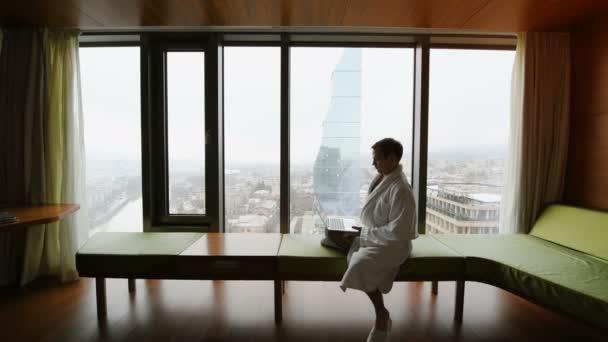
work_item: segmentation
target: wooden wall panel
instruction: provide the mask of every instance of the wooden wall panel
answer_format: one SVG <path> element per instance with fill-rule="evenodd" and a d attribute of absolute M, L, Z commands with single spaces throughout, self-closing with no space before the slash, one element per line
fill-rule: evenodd
<path fill-rule="evenodd" d="M 293 0 L 288 2 L 284 1 L 282 4 L 282 9 L 281 26 L 341 26 L 350 0 L 334 0 L 330 1 L 324 0 Z"/>
<path fill-rule="evenodd" d="M 608 43 L 608 15 L 602 15 L 576 28 L 572 33 L 572 109 L 568 168 L 566 184 L 566 201 L 572 204 L 589 207 L 608 209 Z"/>
<path fill-rule="evenodd" d="M 449 28 L 459 28 L 475 13 L 492 0 L 470 0 L 466 1 L 458 0 L 390 0 L 386 1 L 368 0 L 352 0 L 347 8 L 342 25 L 347 26 L 371 26 L 404 27 Z"/>
<path fill-rule="evenodd" d="M 486 27 L 496 30 L 517 31 L 541 31 L 545 30 L 558 31 L 566 31 L 572 26 L 582 21 L 587 17 L 601 10 L 608 10 L 608 1 L 602 0 L 578 0 L 574 1 L 554 0 L 491 0 L 488 4 L 472 16 L 461 28 L 471 29 Z"/>
<path fill-rule="evenodd" d="M 272 26 L 371 27 L 461 29 L 508 32 L 535 30 L 568 30 L 591 14 L 608 10 L 608 0 L 138 0 L 1 0 L 0 5 L 0 25 L 10 25 L 65 26 L 87 28 L 108 27 L 115 28 L 155 26 Z"/>
<path fill-rule="evenodd" d="M 95 20 L 85 13 L 81 12 L 74 0 L 36 1 L 21 0 L 17 1 L 12 1 L 4 0 L 0 2 L 0 25 L 5 26 L 40 26 L 63 27 L 81 27 L 85 26 L 96 27 L 101 26 L 101 22 Z"/>
<path fill-rule="evenodd" d="M 107 27 L 169 26 L 243 26 L 280 25 L 280 8 L 277 4 L 277 0 L 209 0 L 205 1 L 195 0 L 157 0 L 135 1 L 111 0 L 79 0 L 78 5 L 81 11 L 88 14 Z"/>

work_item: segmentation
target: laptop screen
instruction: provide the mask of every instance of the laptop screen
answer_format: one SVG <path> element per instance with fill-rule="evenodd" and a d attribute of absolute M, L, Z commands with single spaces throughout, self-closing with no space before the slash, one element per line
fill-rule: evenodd
<path fill-rule="evenodd" d="M 327 229 L 328 225 L 328 219 L 327 215 L 321 206 L 319 202 L 316 198 L 313 201 L 313 207 L 315 211 L 319 216 L 323 224 Z"/>

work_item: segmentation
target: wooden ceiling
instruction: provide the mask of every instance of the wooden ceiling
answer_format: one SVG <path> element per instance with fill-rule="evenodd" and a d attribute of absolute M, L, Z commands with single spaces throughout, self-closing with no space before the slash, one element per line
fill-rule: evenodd
<path fill-rule="evenodd" d="M 94 28 L 137 28 L 149 26 L 183 27 L 188 26 L 252 26 L 353 27 L 434 28 L 511 32 L 537 30 L 567 30 L 599 12 L 608 12 L 608 0 L 13 0 L 3 0 L 0 4 L 0 26 L 32 25 L 36 26 Z"/>

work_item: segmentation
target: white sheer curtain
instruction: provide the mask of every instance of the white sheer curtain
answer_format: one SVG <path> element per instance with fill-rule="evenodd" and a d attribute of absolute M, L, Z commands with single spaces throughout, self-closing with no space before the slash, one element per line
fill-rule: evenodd
<path fill-rule="evenodd" d="M 505 165 L 505 176 L 500 217 L 500 233 L 527 233 L 545 205 L 562 200 L 566 167 L 569 129 L 570 85 L 570 41 L 568 33 L 551 33 L 530 32 L 519 34 L 512 80 L 512 95 L 509 148 Z"/>
<path fill-rule="evenodd" d="M 83 126 L 83 116 L 80 89 L 79 56 L 78 32 L 68 31 L 50 31 L 45 35 L 48 50 L 48 116 L 45 120 L 45 168 L 46 186 L 45 203 L 80 203 L 80 210 L 59 222 L 30 228 L 27 235 L 26 248 L 21 283 L 24 284 L 42 275 L 58 276 L 62 282 L 77 280 L 78 276 L 75 264 L 75 252 L 87 235 L 87 213 L 86 209 Z"/>
<path fill-rule="evenodd" d="M 510 126 L 508 149 L 505 164 L 504 178 L 501 200 L 501 204 L 499 228 L 500 233 L 513 233 L 518 232 L 517 228 L 520 217 L 518 194 L 521 187 L 520 179 L 521 175 L 519 170 L 521 170 L 522 130 L 524 85 L 526 38 L 526 33 L 518 33 L 516 53 L 512 73 L 511 93 Z"/>

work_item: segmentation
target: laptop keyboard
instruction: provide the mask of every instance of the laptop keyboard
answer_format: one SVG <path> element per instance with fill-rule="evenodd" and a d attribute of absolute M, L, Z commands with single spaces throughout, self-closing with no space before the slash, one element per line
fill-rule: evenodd
<path fill-rule="evenodd" d="M 336 230 L 344 230 L 344 222 L 342 219 L 336 218 L 329 218 L 329 227 Z"/>

